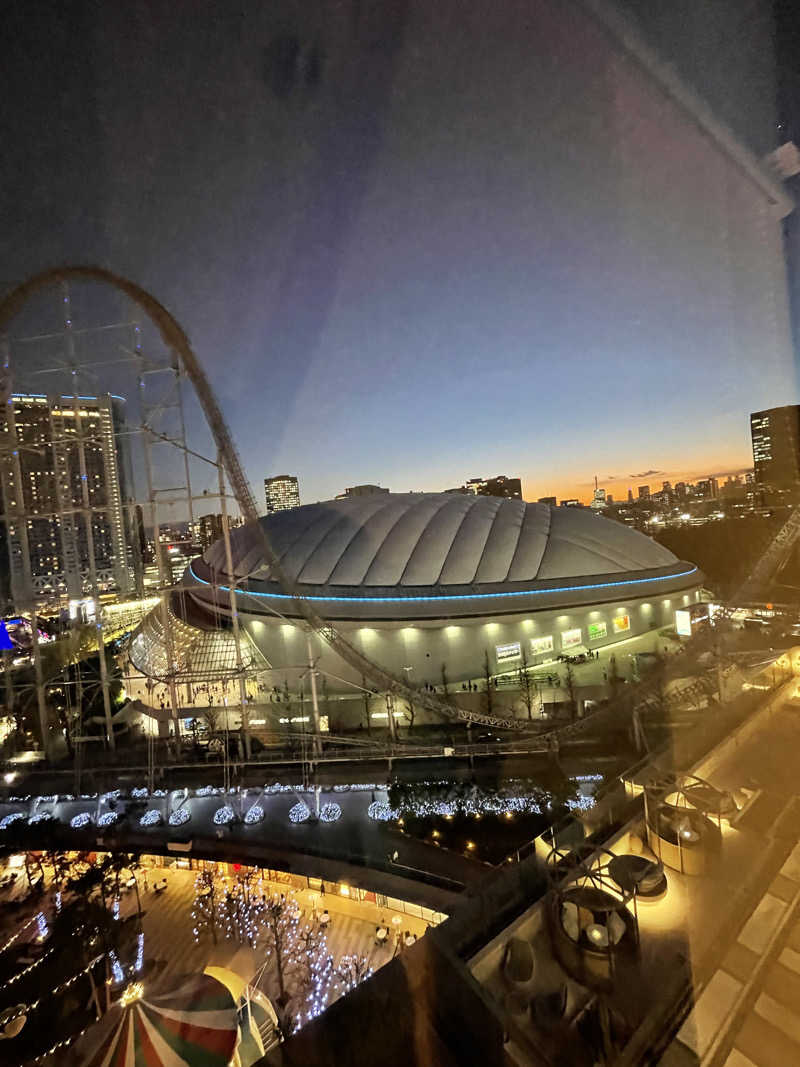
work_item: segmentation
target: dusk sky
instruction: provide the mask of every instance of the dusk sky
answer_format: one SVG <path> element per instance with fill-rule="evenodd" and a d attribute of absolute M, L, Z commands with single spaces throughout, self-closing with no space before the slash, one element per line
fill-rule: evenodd
<path fill-rule="evenodd" d="M 671 175 L 673 117 L 649 118 L 632 75 L 616 70 L 611 90 L 600 38 L 575 17 L 551 24 L 548 3 L 533 3 L 542 33 L 526 35 L 524 6 L 477 4 L 460 19 L 411 0 L 386 5 L 380 19 L 348 5 L 293 6 L 245 3 L 213 17 L 208 3 L 65 4 L 7 4 L 3 142 L 6 147 L 0 282 L 7 285 L 47 266 L 69 262 L 98 262 L 146 286 L 184 325 L 216 388 L 259 500 L 264 475 L 298 473 L 304 502 L 329 497 L 358 482 L 376 482 L 397 491 L 444 489 L 476 476 L 521 475 L 526 495 L 589 496 L 594 476 L 618 497 L 630 486 L 742 469 L 751 464 L 748 412 L 798 399 L 788 345 L 783 278 L 764 279 L 759 250 L 733 242 L 725 274 L 718 246 L 737 201 L 710 155 L 684 149 Z M 682 179 L 705 189 L 692 211 L 678 217 L 671 191 Z M 755 313 L 740 298 L 760 277 L 765 296 Z M 600 85 L 609 95 L 609 110 L 590 108 Z M 710 210 L 716 180 L 729 207 Z M 631 160 L 646 159 L 637 185 L 631 185 Z"/>

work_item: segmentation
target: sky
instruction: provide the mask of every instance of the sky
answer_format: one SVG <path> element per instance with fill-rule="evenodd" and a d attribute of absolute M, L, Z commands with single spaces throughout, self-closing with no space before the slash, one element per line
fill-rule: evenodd
<path fill-rule="evenodd" d="M 625 69 L 610 76 L 606 42 L 568 6 L 395 1 L 383 5 L 178 1 L 172 3 L 6 2 L 5 99 L 0 120 L 4 152 L 0 284 L 9 285 L 46 266 L 69 262 L 97 262 L 142 283 L 178 317 L 212 380 L 259 500 L 265 475 L 297 473 L 304 502 L 333 496 L 349 485 L 373 481 L 396 491 L 445 489 L 478 476 L 521 475 L 525 496 L 589 497 L 595 474 L 610 491 L 743 469 L 751 464 L 748 412 L 797 399 L 794 368 L 785 335 L 785 286 L 763 241 L 764 220 L 754 216 L 743 235 L 730 237 L 731 220 L 748 214 L 703 146 L 682 142 L 677 124 Z M 779 240 L 778 223 L 771 222 L 766 242 Z"/>

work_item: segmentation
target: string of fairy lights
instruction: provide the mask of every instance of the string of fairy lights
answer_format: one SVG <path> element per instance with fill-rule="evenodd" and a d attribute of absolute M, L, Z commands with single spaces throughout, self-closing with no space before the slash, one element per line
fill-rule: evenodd
<path fill-rule="evenodd" d="M 255 950 L 263 948 L 267 981 L 272 984 L 273 999 L 280 996 L 289 1003 L 292 1030 L 296 1030 L 325 1010 L 335 988 L 348 992 L 373 973 L 365 956 L 344 955 L 336 967 L 328 945 L 326 930 L 314 921 L 304 918 L 296 897 L 270 891 L 258 872 L 248 869 L 240 871 L 233 876 L 218 877 L 211 868 L 198 871 L 194 887 L 195 895 L 192 908 L 192 927 L 195 944 L 207 935 L 238 942 Z M 282 976 L 284 989 L 278 987 L 278 970 Z M 280 968 L 272 965 L 280 955 Z"/>

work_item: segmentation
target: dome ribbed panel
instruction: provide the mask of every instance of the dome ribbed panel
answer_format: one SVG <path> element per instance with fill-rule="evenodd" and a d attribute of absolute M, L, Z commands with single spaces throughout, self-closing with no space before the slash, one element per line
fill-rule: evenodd
<path fill-rule="evenodd" d="M 550 528 L 550 508 L 546 505 L 531 503 L 525 505 L 525 513 L 516 551 L 509 570 L 507 580 L 511 582 L 532 581 L 538 573 L 547 544 Z"/>
<path fill-rule="evenodd" d="M 401 584 L 405 586 L 416 586 L 435 585 L 453 544 L 454 539 L 470 507 L 470 499 L 458 493 L 447 496 L 445 503 L 431 519 L 422 534 L 409 560 L 401 579 Z"/>
<path fill-rule="evenodd" d="M 669 565 L 675 561 L 675 557 L 667 550 L 646 536 L 619 523 L 603 519 L 584 509 L 565 508 L 552 510 L 551 529 L 547 548 L 537 578 L 544 579 L 639 570 Z"/>
<path fill-rule="evenodd" d="M 377 496 L 358 499 L 356 505 L 339 510 L 339 520 L 319 543 L 310 556 L 298 577 L 299 584 L 327 584 L 330 580 L 331 575 L 348 548 L 372 515 L 386 505 L 386 496 Z"/>
<path fill-rule="evenodd" d="M 494 583 L 506 581 L 509 569 L 515 554 L 522 528 L 526 505 L 521 501 L 504 499 L 499 506 L 475 578 L 476 583 Z"/>
<path fill-rule="evenodd" d="M 495 517 L 502 501 L 496 498 L 484 497 L 475 497 L 470 500 L 470 509 L 460 527 L 439 578 L 439 585 L 451 585 L 472 584 L 478 570 Z"/>
<path fill-rule="evenodd" d="M 341 518 L 341 510 L 333 506 L 336 502 L 323 505 L 319 504 L 281 513 L 259 520 L 264 525 L 274 551 L 280 545 L 279 560 L 281 567 L 291 581 L 296 581 L 299 574 L 308 559 L 332 528 Z M 295 511 L 311 512 L 311 520 L 300 525 Z M 259 571 L 254 571 L 254 576 L 266 578 L 270 575 L 265 564 Z M 294 533 L 294 539 L 290 536 Z"/>
<path fill-rule="evenodd" d="M 369 518 L 351 542 L 330 577 L 330 584 L 348 586 L 359 585 L 364 582 L 368 571 L 381 549 L 381 547 L 395 525 L 408 509 L 407 498 L 383 497 L 384 505 Z"/>
<path fill-rule="evenodd" d="M 387 586 L 399 584 L 408 562 L 429 522 L 442 506 L 447 498 L 442 495 L 421 494 L 405 497 L 409 503 L 406 511 L 397 522 L 382 544 L 365 577 L 363 584 L 367 586 Z"/>

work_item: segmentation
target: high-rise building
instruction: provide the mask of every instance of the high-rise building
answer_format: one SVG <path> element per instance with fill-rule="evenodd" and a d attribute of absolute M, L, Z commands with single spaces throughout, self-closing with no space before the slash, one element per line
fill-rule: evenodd
<path fill-rule="evenodd" d="M 266 513 L 269 514 L 278 511 L 291 509 L 300 505 L 298 477 L 290 475 L 283 474 L 264 479 L 264 483 L 266 503 Z"/>
<path fill-rule="evenodd" d="M 338 495 L 336 499 L 346 499 L 352 497 L 358 497 L 371 496 L 381 494 L 388 494 L 391 490 L 372 484 L 364 484 L 346 488 L 344 493 Z"/>
<path fill-rule="evenodd" d="M 490 496 L 517 499 L 522 499 L 521 479 L 499 475 L 492 478 L 477 478 L 469 479 L 458 491 L 466 492 L 481 496 Z"/>
<path fill-rule="evenodd" d="M 198 544 L 204 549 L 222 538 L 224 531 L 224 518 L 222 513 L 203 515 L 197 519 L 195 525 L 195 537 Z M 230 529 L 230 520 L 227 527 Z"/>
<path fill-rule="evenodd" d="M 121 450 L 127 438 L 117 435 L 122 419 L 122 399 L 109 396 L 73 397 L 15 394 L 0 417 L 0 431 L 16 435 L 18 449 L 0 456 L 0 483 L 8 542 L 11 598 L 23 605 L 26 599 L 25 528 L 33 594 L 38 598 L 66 594 L 71 598 L 80 598 L 91 591 L 90 573 L 92 556 L 100 590 L 131 591 L 132 579 L 123 510 L 125 458 Z"/>
<path fill-rule="evenodd" d="M 750 417 L 750 423 L 754 465 L 755 481 L 760 487 L 781 490 L 800 490 L 800 405 L 788 405 L 752 413 Z"/>
<path fill-rule="evenodd" d="M 638 499 L 643 501 L 650 500 L 650 485 L 643 485 L 638 487 Z"/>

